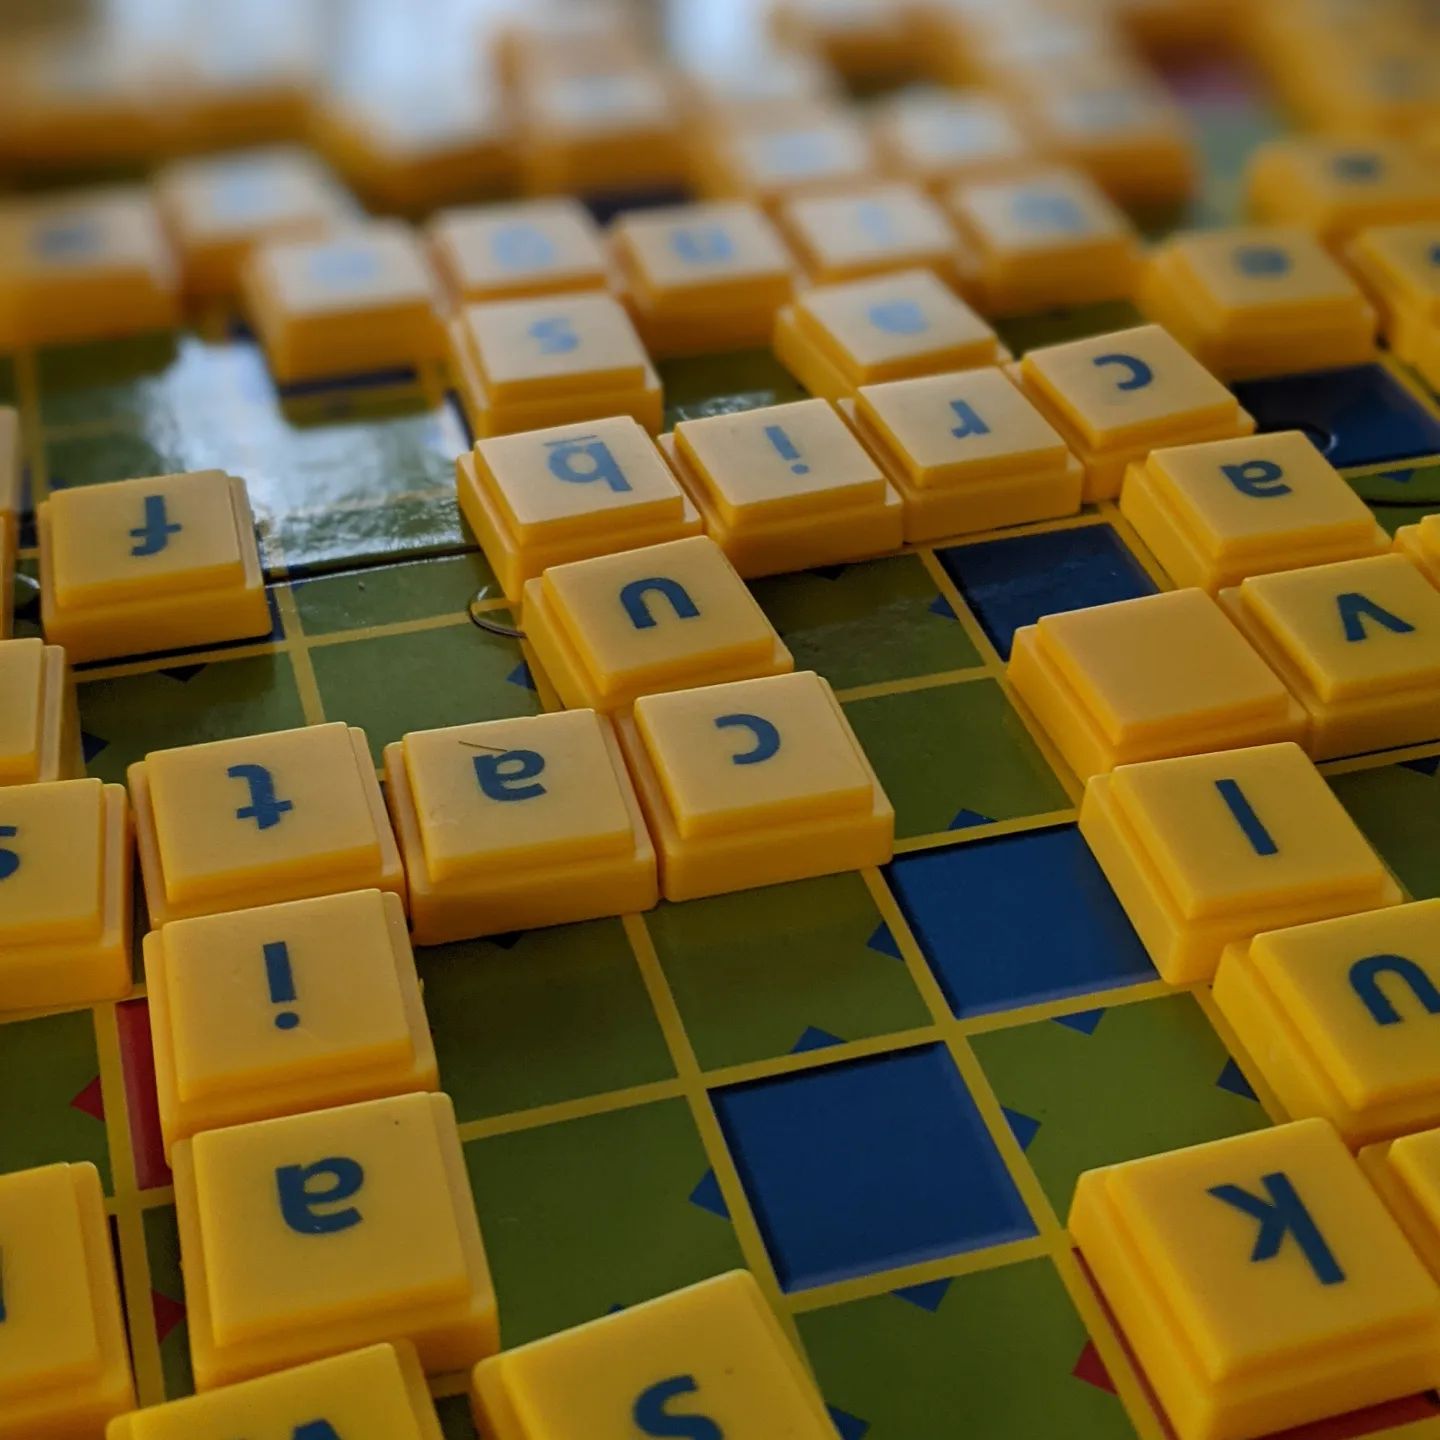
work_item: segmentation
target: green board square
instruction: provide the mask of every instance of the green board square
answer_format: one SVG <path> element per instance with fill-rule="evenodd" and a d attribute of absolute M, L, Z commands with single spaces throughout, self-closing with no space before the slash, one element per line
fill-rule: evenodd
<path fill-rule="evenodd" d="M 917 556 L 906 555 L 842 567 L 835 571 L 798 573 L 751 582 L 752 591 L 794 655 L 796 670 L 818 670 L 837 690 L 975 667 L 983 661 Z"/>
<path fill-rule="evenodd" d="M 439 1062 L 442 1088 L 450 1094 L 462 1122 L 671 1078 L 673 1067 L 621 921 L 605 920 L 533 931 L 499 941 L 470 941 L 416 951 Z"/>
<path fill-rule="evenodd" d="M 462 555 L 381 566 L 295 582 L 292 588 L 301 622 L 307 636 L 325 635 L 373 626 L 464 614 L 475 593 L 496 583 L 484 556 L 477 551 Z"/>
<path fill-rule="evenodd" d="M 153 1310 L 160 1347 L 161 1366 L 166 1399 L 172 1400 L 195 1393 L 189 1353 L 188 1326 L 184 1316 L 184 1285 L 180 1257 L 178 1228 L 173 1205 L 145 1210 L 143 1220 Z"/>
<path fill-rule="evenodd" d="M 541 709 L 540 698 L 533 688 L 517 641 L 485 632 L 461 618 L 452 626 L 311 647 L 310 656 L 327 720 L 343 720 L 366 730 L 377 764 L 384 746 L 409 732 L 534 713 Z M 494 615 L 504 623 L 508 613 L 497 610 Z"/>
<path fill-rule="evenodd" d="M 861 876 L 851 873 L 678 904 L 664 904 L 644 917 L 701 1067 L 709 1070 L 822 1046 L 827 1039 L 849 1041 L 926 1025 L 930 1017 L 903 964 L 884 948 L 889 937 Z"/>
<path fill-rule="evenodd" d="M 1423 761 L 1384 766 L 1336 776 L 1328 782 L 1350 815 L 1406 888 L 1412 900 L 1440 897 L 1440 774 L 1425 773 Z"/>
<path fill-rule="evenodd" d="M 666 429 L 672 428 L 678 421 L 792 402 L 807 398 L 807 393 L 768 349 L 753 349 L 666 359 L 658 367 L 666 403 Z"/>
<path fill-rule="evenodd" d="M 93 1161 L 108 1194 L 112 1186 L 106 1126 L 96 1115 L 100 1069 L 92 1013 L 88 1008 L 70 1012 L 0 1024 L 0 1174 L 60 1162 Z"/>
<path fill-rule="evenodd" d="M 930 835 L 973 824 L 1054 812 L 1069 805 L 1065 791 L 995 681 L 985 679 L 847 702 L 844 709 L 897 813 L 897 838 Z"/>
<path fill-rule="evenodd" d="M 709 1163 L 685 1101 L 676 1099 L 470 1142 L 464 1146 L 471 1182 L 497 1291 L 504 1346 L 513 1346 L 604 1315 L 617 1305 L 631 1305 L 744 1264 L 731 1224 L 691 1198 L 708 1174 Z"/>
<path fill-rule="evenodd" d="M 466 1396 L 445 1396 L 435 1402 L 442 1433 L 446 1440 L 475 1440 L 477 1433 L 471 1417 L 469 1401 Z"/>
<path fill-rule="evenodd" d="M 1018 1440 L 1051 1435 L 1069 1440 L 1128 1440 L 1134 1434 L 1118 1397 L 1074 1372 L 1088 1342 L 1087 1332 L 1049 1260 L 1039 1259 L 959 1277 L 944 1286 L 922 1286 L 915 1302 L 896 1292 L 800 1315 L 797 1322 L 826 1402 L 857 1422 L 852 1432 L 869 1440 L 934 1440 L 938 1434 L 963 1434 L 967 1440 Z M 941 1417 L 964 1417 L 954 1428 L 938 1423 Z"/>
<path fill-rule="evenodd" d="M 306 722 L 288 655 L 278 654 L 197 664 L 178 663 L 158 670 L 81 682 L 78 693 L 82 729 L 92 738 L 89 774 L 112 782 L 123 783 L 127 767 L 152 751 L 303 726 Z"/>
<path fill-rule="evenodd" d="M 998 1100 L 1012 1115 L 1012 1124 L 1021 1135 L 1034 1128 L 1024 1152 L 1062 1221 L 1068 1212 L 1076 1178 L 1084 1171 L 1264 1127 L 1269 1122 L 1258 1101 L 1238 1092 L 1232 1060 L 1195 999 L 1186 993 L 980 1034 L 971 1042 Z M 1137 1085 L 1143 1089 L 1144 1103 L 1136 1104 Z"/>
<path fill-rule="evenodd" d="M 1037 348 L 1083 339 L 1110 332 L 1132 328 L 1145 323 L 1144 318 L 1131 302 L 1124 299 L 1079 307 L 1056 309 L 1033 314 L 1001 318 L 995 322 L 995 327 L 1003 343 L 1017 356 Z"/>

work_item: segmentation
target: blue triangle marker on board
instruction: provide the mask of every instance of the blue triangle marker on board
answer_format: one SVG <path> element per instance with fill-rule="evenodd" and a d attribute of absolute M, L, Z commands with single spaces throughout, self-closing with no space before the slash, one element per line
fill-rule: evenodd
<path fill-rule="evenodd" d="M 707 1171 L 688 1198 L 691 1203 L 725 1220 L 730 1220 L 729 1212 L 715 1174 L 713 1169 Z"/>
<path fill-rule="evenodd" d="M 872 933 L 867 941 L 867 947 L 895 960 L 904 960 L 888 924 L 882 921 Z"/>
<path fill-rule="evenodd" d="M 107 749 L 110 742 L 89 732 L 81 730 L 81 739 L 83 759 L 87 763 Z"/>
<path fill-rule="evenodd" d="M 1023 1151 L 1028 1149 L 1041 1125 L 1040 1121 L 1022 1112 L 1003 1106 L 1002 1111 L 1011 1130 Z"/>
<path fill-rule="evenodd" d="M 1401 767 L 1433 778 L 1440 770 L 1440 756 L 1431 756 L 1400 762 Z"/>
<path fill-rule="evenodd" d="M 827 1404 L 827 1410 L 841 1440 L 862 1440 L 871 1428 L 870 1423 L 854 1415 L 835 1406 Z"/>
<path fill-rule="evenodd" d="M 937 1280 L 899 1288 L 891 1292 L 894 1296 L 934 1314 L 938 1310 L 953 1282 L 950 1278 L 941 1278 Z"/>
<path fill-rule="evenodd" d="M 992 817 L 987 816 L 965 807 L 958 812 L 946 828 L 950 831 L 995 823 Z"/>
<path fill-rule="evenodd" d="M 1221 1089 L 1245 1099 L 1256 1101 L 1258 1098 L 1235 1060 L 1231 1057 L 1226 1063 L 1215 1083 Z"/>
<path fill-rule="evenodd" d="M 800 1036 L 790 1049 L 789 1053 L 793 1054 L 825 1048 L 844 1043 L 842 1039 L 816 1026 L 807 1026 Z"/>
<path fill-rule="evenodd" d="M 927 608 L 929 612 L 945 619 L 955 620 L 957 616 L 950 602 L 943 594 L 938 594 Z"/>
<path fill-rule="evenodd" d="M 526 662 L 522 661 L 515 668 L 506 678 L 508 683 L 533 691 L 536 689 L 533 678 Z"/>
<path fill-rule="evenodd" d="M 1063 1025 L 1085 1035 L 1092 1035 L 1105 1014 L 1104 1007 L 1054 1017 L 1055 1023 Z"/>

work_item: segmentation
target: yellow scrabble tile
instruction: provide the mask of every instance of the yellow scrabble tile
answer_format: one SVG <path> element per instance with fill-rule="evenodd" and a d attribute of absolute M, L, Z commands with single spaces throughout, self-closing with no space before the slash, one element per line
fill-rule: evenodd
<path fill-rule="evenodd" d="M 1394 548 L 1417 566 L 1433 585 L 1440 587 L 1440 515 L 1425 515 L 1419 522 L 1400 528 L 1395 535 Z"/>
<path fill-rule="evenodd" d="M 565 705 L 607 712 L 628 707 L 641 695 L 793 670 L 792 656 L 715 541 L 704 535 L 550 568 L 523 588 L 522 627 Z"/>
<path fill-rule="evenodd" d="M 1113 499 L 1119 493 L 1126 466 L 1154 449 L 1253 434 L 1256 422 L 1239 406 L 1234 396 L 1167 332 L 1155 324 L 1029 351 L 1011 374 L 1066 440 L 1086 468 L 1085 500 Z"/>
<path fill-rule="evenodd" d="M 131 989 L 131 839 L 129 805 L 124 787 L 84 778 L 0 787 L 0 1011 L 86 1003 L 123 996 Z"/>
<path fill-rule="evenodd" d="M 606 288 L 608 263 L 601 233 L 585 207 L 574 199 L 560 198 L 466 207 L 441 212 L 428 224 L 426 232 L 433 260 L 451 296 L 462 303 Z"/>
<path fill-rule="evenodd" d="M 110 1422 L 104 1440 L 188 1440 L 244 1433 L 258 1440 L 327 1440 L 334 1435 L 349 1440 L 442 1440 L 442 1434 L 425 1379 L 413 1346 L 402 1342 L 373 1346 L 135 1412 Z"/>
<path fill-rule="evenodd" d="M 541 65 L 562 65 L 574 68 L 597 66 L 611 68 L 639 60 L 645 53 L 645 36 L 634 11 L 622 0 L 591 0 L 583 6 L 576 6 L 568 0 L 530 0 L 526 7 L 498 14 L 490 40 L 501 80 L 516 89 Z"/>
<path fill-rule="evenodd" d="M 1007 674 L 1014 687 L 1080 778 L 1089 779 L 1118 765 L 1305 738 L 1305 712 L 1210 596 L 1193 587 L 1052 615 L 1015 632 Z"/>
<path fill-rule="evenodd" d="M 1377 317 L 1359 286 L 1308 231 L 1292 226 L 1267 226 L 1185 234 L 1171 238 L 1151 253 L 1141 277 L 1136 299 L 1144 315 L 1162 325 L 1216 375 L 1230 380 L 1334 368 L 1363 363 L 1375 357 Z"/>
<path fill-rule="evenodd" d="M 12 611 L 14 603 L 15 577 L 15 565 L 18 548 L 19 519 L 16 515 L 0 510 L 0 640 L 8 639 L 13 629 Z"/>
<path fill-rule="evenodd" d="M 1119 499 L 1120 510 L 1177 586 L 1198 586 L 1212 593 L 1251 576 L 1377 554 L 1389 548 L 1389 539 L 1363 501 L 1301 431 L 1287 431 L 1155 450 L 1128 466 Z"/>
<path fill-rule="evenodd" d="M 779 124 L 834 107 L 840 96 L 839 79 L 821 58 L 805 51 L 761 43 L 683 56 L 681 81 L 685 102 L 693 109 L 695 121 L 704 126 L 735 124 Z"/>
<path fill-rule="evenodd" d="M 1321 1120 L 1307 1120 L 1086 1172 L 1077 1183 L 1068 1226 L 1180 1440 L 1245 1440 L 1428 1389 L 1440 1378 L 1440 1288 L 1424 1268 L 1332 1128 Z"/>
<path fill-rule="evenodd" d="M 928 268 L 953 285 L 959 286 L 968 268 L 960 241 L 939 205 L 917 186 L 899 181 L 789 198 L 778 207 L 778 219 L 812 282 L 831 283 L 918 266 Z"/>
<path fill-rule="evenodd" d="M 96 1167 L 88 1163 L 52 1165 L 0 1175 L 0 1253 L 4 1260 L 0 1289 L 0 1440 L 94 1440 L 109 1420 L 133 1407 L 135 1399 L 104 1196 Z"/>
<path fill-rule="evenodd" d="M 171 328 L 179 322 L 179 276 L 150 197 L 145 189 L 120 187 L 9 201 L 0 208 L 0 343 L 7 347 L 109 338 Z"/>
<path fill-rule="evenodd" d="M 840 563 L 897 549 L 903 540 L 901 500 L 876 463 L 827 400 L 812 400 L 684 421 L 659 442 L 704 517 L 706 532 L 720 545 L 740 575 L 750 577 Z"/>
<path fill-rule="evenodd" d="M 401 1093 L 439 1088 L 434 1048 L 428 1031 L 403 906 L 396 896 L 371 889 L 171 923 L 145 936 L 144 953 L 160 1119 L 166 1148 L 201 1131 Z"/>
<path fill-rule="evenodd" d="M 427 1374 L 469 1367 L 499 1348 L 495 1299 L 449 1096 L 411 1094 L 205 1132 L 175 1145 L 172 1159 L 192 1365 L 197 1389 L 202 1390 L 382 1341 L 412 1341 Z"/>
<path fill-rule="evenodd" d="M 748 1271 L 735 1271 L 504 1352 L 474 1368 L 472 1398 L 477 1428 L 491 1440 L 629 1440 L 636 1435 L 688 1434 L 699 1437 L 766 1435 L 787 1440 L 830 1440 L 834 1429 L 820 1395 Z"/>
<path fill-rule="evenodd" d="M 12 634 L 12 611 L 14 603 L 14 571 L 19 542 L 23 476 L 19 422 L 16 410 L 9 406 L 0 406 L 0 641 Z"/>
<path fill-rule="evenodd" d="M 802 51 L 818 54 L 839 73 L 855 81 L 875 77 L 886 78 L 910 72 L 916 59 L 908 14 L 889 0 L 777 0 L 770 8 L 771 29 L 779 41 Z"/>
<path fill-rule="evenodd" d="M 1132 224 L 1088 177 L 1077 171 L 1052 167 L 1010 178 L 964 179 L 949 190 L 945 202 L 969 250 L 972 266 L 967 285 L 986 314 L 1016 313 L 1128 298 L 1133 292 L 1141 261 L 1139 239 Z"/>
<path fill-rule="evenodd" d="M 616 416 L 585 423 L 482 440 L 456 461 L 459 506 L 481 544 L 507 598 L 518 600 L 525 583 L 553 565 L 650 545 L 701 533 L 702 517 L 673 474 L 653 440 L 630 416 Z"/>
<path fill-rule="evenodd" d="M 1214 980 L 1214 999 L 1262 1076 L 1292 1118 L 1319 1117 L 1329 1120 L 1352 1147 L 1440 1124 L 1440 1062 L 1430 1017 L 1440 1012 L 1440 900 L 1428 900 L 1267 933 L 1226 947 Z"/>
<path fill-rule="evenodd" d="M 646 62 L 607 66 L 600 60 L 575 69 L 564 65 L 543 65 L 531 73 L 520 93 L 520 157 L 522 185 L 531 194 L 585 193 L 679 182 L 686 170 L 685 135 L 667 74 Z"/>
<path fill-rule="evenodd" d="M 1174 985 L 1210 978 L 1226 945 L 1266 931 L 1400 903 L 1400 889 L 1303 751 L 1292 742 L 1123 765 L 1086 783 L 1079 827 L 1161 975 Z"/>
<path fill-rule="evenodd" d="M 1344 250 L 1344 259 L 1379 311 L 1382 331 L 1392 353 L 1417 369 L 1429 388 L 1440 393 L 1440 219 L 1405 224 L 1371 227 L 1358 234 Z"/>
<path fill-rule="evenodd" d="M 1002 98 L 979 90 L 918 89 L 903 91 L 879 107 L 874 126 L 875 138 L 885 169 L 938 191 L 962 181 L 999 178 L 1037 166 L 1040 154 Z"/>
<path fill-rule="evenodd" d="M 1169 211 L 1184 205 L 1195 189 L 1198 166 L 1191 129 L 1178 105 L 1150 75 L 1059 76 L 1046 67 L 1033 83 L 1019 87 L 1019 100 L 1033 140 L 1043 152 L 1085 171 L 1107 194 L 1126 207 Z"/>
<path fill-rule="evenodd" d="M 64 650 L 35 638 L 0 640 L 0 787 L 77 778 L 84 774 L 75 691 Z"/>
<path fill-rule="evenodd" d="M 659 856 L 661 894 L 669 901 L 678 901 L 886 863 L 894 850 L 894 811 L 826 681 L 810 671 L 772 676 L 642 697 L 616 725 Z"/>
<path fill-rule="evenodd" d="M 242 269 L 243 306 L 262 343 L 272 375 L 281 383 L 415 365 L 441 354 L 443 334 L 436 309 L 440 292 L 417 236 L 399 222 L 380 220 L 356 225 L 327 239 L 264 241 L 255 247 Z"/>
<path fill-rule="evenodd" d="M 692 160 L 700 193 L 715 198 L 738 197 L 773 208 L 785 196 L 861 183 L 878 177 L 878 162 L 872 143 L 860 121 L 838 106 L 818 113 L 776 121 L 740 122 L 717 128 L 712 134 L 700 137 Z"/>
<path fill-rule="evenodd" d="M 775 228 L 759 207 L 740 201 L 719 201 L 632 212 L 619 216 L 611 230 L 611 241 L 621 280 L 622 294 L 646 347 L 654 354 L 661 355 L 767 345 L 777 309 L 792 297 L 795 263 Z"/>
<path fill-rule="evenodd" d="M 136 809 L 137 839 L 152 924 L 371 887 L 402 894 L 403 870 L 363 732 L 338 722 L 305 728 L 153 752 L 129 768 L 127 778 Z"/>
<path fill-rule="evenodd" d="M 1440 595 L 1403 555 L 1388 554 L 1248 578 L 1237 587 L 1220 592 L 1220 602 L 1303 705 L 1310 721 L 1304 747 L 1317 761 L 1440 737 Z"/>
<path fill-rule="evenodd" d="M 41 618 L 47 639 L 64 646 L 72 663 L 268 636 L 272 625 L 248 493 L 243 479 L 214 470 L 130 480 L 56 491 L 38 508 Z"/>
<path fill-rule="evenodd" d="M 877 455 L 904 504 L 904 538 L 912 543 L 1074 513 L 1079 510 L 1083 471 L 1061 437 L 1000 369 L 988 368 L 861 387 L 854 401 L 840 401 L 840 407 L 871 451 Z"/>
<path fill-rule="evenodd" d="M 661 383 L 625 309 L 609 294 L 574 294 L 494 301 L 464 306 L 450 326 L 450 350 L 473 431 L 480 438 L 555 425 L 567 425 L 617 415 L 630 415 L 653 434 L 660 429 L 662 410 Z"/>
<path fill-rule="evenodd" d="M 1253 153 L 1246 170 L 1246 201 L 1251 214 L 1260 221 L 1298 224 L 1316 232 L 1326 244 L 1337 245 L 1369 226 L 1440 218 L 1440 171 L 1418 148 L 1403 141 L 1370 136 L 1337 138 L 1298 136 L 1267 142 Z"/>
<path fill-rule="evenodd" d="M 185 290 L 194 296 L 231 296 L 237 291 L 242 264 L 260 240 L 315 240 L 355 220 L 355 206 L 326 168 L 309 152 L 294 148 L 276 148 L 174 161 L 156 177 L 156 203 L 180 262 Z"/>
<path fill-rule="evenodd" d="M 1370 1146 L 1360 1152 L 1358 1160 L 1389 1211 L 1432 1276 L 1440 1278 L 1440 1131 L 1431 1128 Z"/>
<path fill-rule="evenodd" d="M 415 939 L 424 945 L 641 911 L 658 902 L 655 853 L 609 722 L 591 710 L 571 710 L 412 733 L 385 748 L 387 794 L 406 864 Z"/>
<path fill-rule="evenodd" d="M 836 400 L 865 384 L 995 364 L 1008 357 L 993 330 L 931 271 L 912 269 L 872 278 L 815 287 L 801 292 L 776 318 L 774 353 L 812 394 Z"/>

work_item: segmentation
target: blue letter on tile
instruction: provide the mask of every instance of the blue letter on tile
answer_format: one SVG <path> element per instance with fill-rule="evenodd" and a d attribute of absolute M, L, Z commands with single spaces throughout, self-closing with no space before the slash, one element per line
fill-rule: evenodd
<path fill-rule="evenodd" d="M 734 713 L 717 717 L 714 722 L 717 729 L 737 727 L 750 730 L 755 742 L 753 748 L 732 757 L 733 764 L 748 765 L 762 762 L 774 756 L 780 748 L 780 733 L 772 722 L 756 715 L 744 713 Z"/>
<path fill-rule="evenodd" d="M 1283 482 L 1283 468 L 1272 461 L 1254 460 L 1247 462 L 1220 466 L 1221 472 L 1239 492 L 1251 498 L 1273 498 L 1292 493 L 1292 487 Z"/>
<path fill-rule="evenodd" d="M 682 1375 L 663 1380 L 645 1390 L 635 1401 L 632 1413 L 635 1426 L 644 1437 L 665 1437 L 669 1440 L 725 1440 L 724 1432 L 712 1419 L 698 1415 L 674 1415 L 667 1412 L 667 1405 L 674 1398 L 695 1393 L 699 1387 L 692 1376 Z"/>
<path fill-rule="evenodd" d="M 321 1419 L 297 1425 L 292 1432 L 292 1440 L 341 1440 L 340 1435 L 328 1421 Z"/>
<path fill-rule="evenodd" d="M 482 790 L 487 797 L 503 802 L 520 801 L 544 795 L 547 791 L 542 783 L 530 783 L 546 768 L 543 756 L 532 750 L 515 750 L 473 756 L 475 774 Z"/>
<path fill-rule="evenodd" d="M 144 520 L 142 526 L 129 532 L 130 538 L 140 542 L 131 549 L 130 554 L 135 557 L 148 557 L 159 553 L 167 548 L 170 535 L 181 533 L 182 525 L 168 522 L 165 498 L 159 494 L 144 497 Z"/>
<path fill-rule="evenodd" d="M 601 482 L 617 493 L 630 491 L 632 487 L 606 444 L 592 435 L 584 435 L 545 443 L 548 451 L 547 460 L 550 473 L 559 480 L 579 484 Z"/>
<path fill-rule="evenodd" d="M 537 343 L 542 354 L 558 354 L 572 352 L 580 346 L 580 338 L 574 331 L 570 320 L 562 315 L 540 319 L 530 325 L 528 333 Z"/>
<path fill-rule="evenodd" d="M 240 780 L 249 785 L 250 805 L 235 810 L 236 818 L 242 820 L 253 819 L 262 831 L 279 824 L 282 815 L 294 809 L 292 801 L 277 799 L 273 776 L 267 767 L 255 764 L 237 764 L 227 770 L 228 778 Z"/>
<path fill-rule="evenodd" d="M 1378 977 L 1388 974 L 1398 977 L 1410 990 L 1428 1014 L 1440 1014 L 1440 992 L 1423 969 L 1414 960 L 1396 955 L 1381 954 L 1367 957 L 1356 962 L 1350 967 L 1349 978 L 1353 989 L 1377 1024 L 1384 1025 L 1399 1023 L 1402 1018 L 1392 1001 L 1382 992 Z"/>
<path fill-rule="evenodd" d="M 501 227 L 493 233 L 491 244 L 492 254 L 499 265 L 507 269 L 548 266 L 556 261 L 556 248 L 553 241 L 539 228 L 527 222 L 514 222 Z"/>
<path fill-rule="evenodd" d="M 1287 274 L 1291 268 L 1290 258 L 1284 250 L 1276 246 L 1264 245 L 1251 245 L 1238 248 L 1234 253 L 1235 266 L 1242 274 L 1253 277 L 1273 277 Z"/>
<path fill-rule="evenodd" d="M 962 439 L 975 435 L 983 435 L 991 433 L 990 428 L 969 404 L 962 400 L 952 400 L 949 407 L 961 423 L 950 430 L 953 437 Z"/>
<path fill-rule="evenodd" d="M 679 258 L 686 263 L 722 262 L 731 259 L 736 251 L 730 235 L 719 225 L 710 225 L 702 227 L 686 227 L 670 232 L 671 247 Z"/>
<path fill-rule="evenodd" d="M 888 333 L 903 335 L 923 334 L 928 328 L 928 322 L 921 307 L 912 300 L 898 298 L 876 303 L 870 306 L 867 313 L 870 321 L 876 328 Z"/>
<path fill-rule="evenodd" d="M 646 604 L 646 596 L 651 593 L 663 596 L 670 604 L 677 618 L 684 619 L 699 617 L 700 611 L 682 585 L 672 579 L 657 577 L 628 582 L 620 591 L 620 602 L 635 629 L 653 628 L 657 623 Z"/>
<path fill-rule="evenodd" d="M 289 1228 L 299 1234 L 314 1235 L 339 1233 L 361 1223 L 362 1217 L 358 1209 L 352 1206 L 320 1213 L 320 1207 L 336 1205 L 356 1195 L 364 1184 L 364 1170 L 358 1162 L 348 1157 L 330 1157 L 307 1166 L 289 1165 L 276 1168 L 275 1177 L 282 1216 Z M 311 1181 L 327 1179 L 331 1182 L 322 1189 L 311 1190 Z"/>
<path fill-rule="evenodd" d="M 1216 788 L 1257 855 L 1268 856 L 1278 853 L 1278 847 L 1260 820 L 1235 779 L 1222 779 L 1215 782 Z"/>
<path fill-rule="evenodd" d="M 1154 374 L 1150 366 L 1137 357 L 1121 353 L 1112 353 L 1095 357 L 1091 363 L 1098 368 L 1113 366 L 1119 367 L 1126 371 L 1126 378 L 1116 382 L 1117 388 L 1123 391 L 1132 391 L 1147 387 L 1154 381 Z"/>
<path fill-rule="evenodd" d="M 20 856 L 14 851 L 4 847 L 0 847 L 0 881 L 5 880 L 17 872 L 20 867 Z M 18 835 L 18 827 L 7 825 L 0 825 L 0 839 L 10 839 Z"/>
<path fill-rule="evenodd" d="M 1257 1220 L 1260 1226 L 1250 1258 L 1255 1264 L 1275 1257 L 1287 1235 L 1293 1236 L 1321 1284 L 1328 1285 L 1344 1282 L 1344 1273 L 1288 1177 L 1281 1171 L 1260 1177 L 1269 1199 L 1257 1196 L 1235 1185 L 1227 1184 L 1208 1188 L 1208 1194 Z"/>
<path fill-rule="evenodd" d="M 1337 603 L 1346 640 L 1352 642 L 1359 642 L 1367 639 L 1364 621 L 1367 616 L 1385 629 L 1395 633 L 1411 633 L 1414 629 L 1413 625 L 1388 611 L 1362 594 L 1351 592 L 1337 596 Z"/>

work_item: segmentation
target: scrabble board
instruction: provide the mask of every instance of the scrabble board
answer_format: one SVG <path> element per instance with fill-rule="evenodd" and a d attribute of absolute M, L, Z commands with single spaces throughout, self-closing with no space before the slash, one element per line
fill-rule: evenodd
<path fill-rule="evenodd" d="M 1155 593 L 1171 583 L 1109 498 L 1070 517 L 907 548 L 879 559 L 753 580 L 750 587 L 797 661 L 828 679 L 897 811 L 897 856 L 888 866 L 673 905 L 643 914 L 419 949 L 417 958 L 444 1091 L 452 1097 L 509 1347 L 731 1269 L 747 1267 L 810 1364 L 842 1440 L 926 1440 L 940 1433 L 1089 1440 L 1166 1434 L 1147 1387 L 1063 1229 L 1078 1175 L 1092 1168 L 1267 1127 L 1279 1114 L 1204 985 L 1162 982 L 1076 829 L 1080 786 L 1040 729 L 1015 706 L 1005 671 L 1014 632 L 1043 615 Z M 378 768 L 383 747 L 412 731 L 554 710 L 561 704 L 457 507 L 453 462 L 473 441 L 445 365 L 276 386 L 255 338 L 222 307 L 179 330 L 123 340 L 19 349 L 0 360 L 0 402 L 18 407 L 27 472 L 15 608 L 17 635 L 40 634 L 33 507 L 49 495 L 112 480 L 220 467 L 245 478 L 258 519 L 273 628 L 265 639 L 81 668 L 77 678 L 86 771 L 114 783 L 150 751 L 337 720 L 364 729 Z M 98 1166 L 113 1227 L 141 1404 L 192 1392 L 172 1179 L 161 1142 L 144 988 L 129 999 L 0 1021 L 0 1173 L 71 1160 Z M 1235 386 L 1262 431 L 1299 428 L 1321 443 L 1388 533 L 1440 508 L 1440 403 L 1389 357 L 1305 379 L 1279 374 Z M 1334 792 L 1413 899 L 1440 896 L 1440 742 L 1321 766 Z M 1285 121 L 1251 74 L 1209 58 L 1171 75 L 1201 142 L 1205 170 L 1189 223 L 1234 222 L 1244 160 Z M 658 362 L 668 431 L 676 422 L 804 398 L 796 379 L 764 348 Z M 997 324 L 1011 353 L 1140 323 L 1128 302 L 1108 302 Z M 1440 1435 L 1440 1398 L 1428 1392 L 1295 1433 L 1316 1440 L 1377 1434 Z M 446 1436 L 473 1437 L 463 1374 L 433 1382 Z"/>

